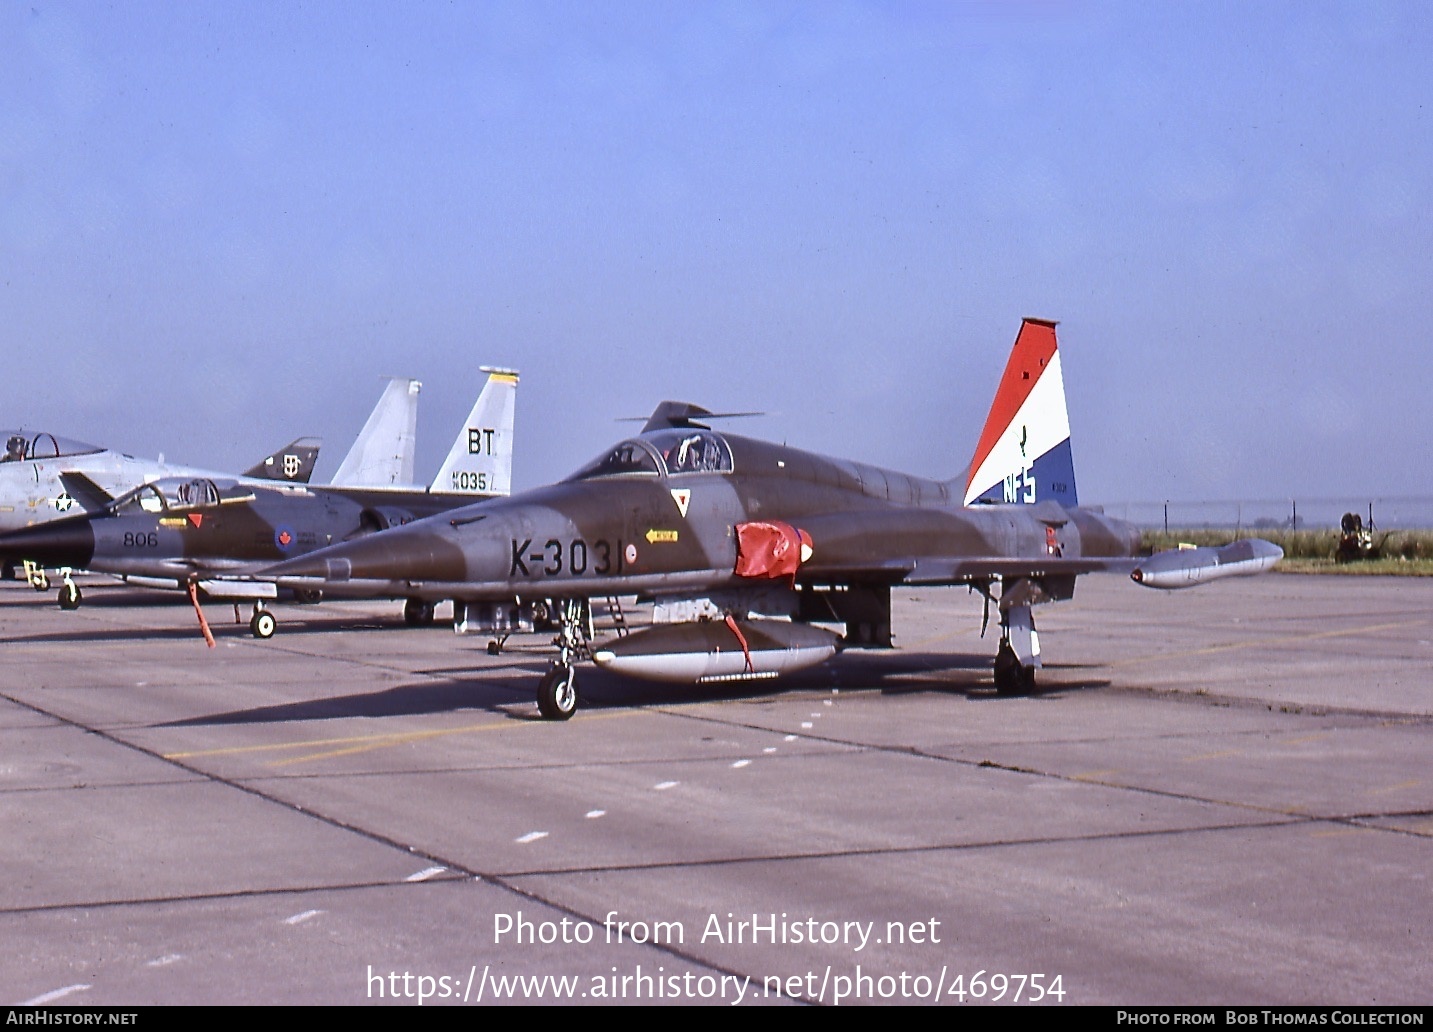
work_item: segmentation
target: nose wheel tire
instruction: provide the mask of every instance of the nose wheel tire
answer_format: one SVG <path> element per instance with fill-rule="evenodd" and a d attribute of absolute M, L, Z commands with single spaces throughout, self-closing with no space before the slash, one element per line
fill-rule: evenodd
<path fill-rule="evenodd" d="M 60 589 L 58 595 L 58 606 L 63 610 L 71 611 L 79 608 L 82 600 L 82 594 L 78 586 L 72 583 L 65 583 Z"/>
<path fill-rule="evenodd" d="M 575 686 L 575 670 L 570 666 L 554 665 L 543 677 L 539 685 L 537 699 L 539 711 L 545 719 L 562 721 L 569 719 L 577 710 L 577 694 Z"/>
<path fill-rule="evenodd" d="M 250 621 L 250 631 L 255 638 L 262 639 L 267 639 L 272 637 L 276 629 L 276 620 L 272 613 L 266 610 L 259 610 L 254 613 Z"/>

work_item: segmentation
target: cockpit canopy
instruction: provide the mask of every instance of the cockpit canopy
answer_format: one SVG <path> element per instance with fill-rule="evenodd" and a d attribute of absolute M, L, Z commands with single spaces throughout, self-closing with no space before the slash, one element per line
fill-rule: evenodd
<path fill-rule="evenodd" d="M 731 473 L 733 465 L 730 447 L 720 434 L 707 429 L 675 428 L 647 433 L 620 443 L 566 479 L 574 481 L 604 477 L 640 475 L 653 476 L 678 476 L 697 473 Z"/>
<path fill-rule="evenodd" d="M 72 456 L 99 453 L 102 449 L 93 445 L 53 435 L 46 432 L 32 433 L 22 430 L 2 431 L 5 441 L 4 453 L 0 458 L 0 463 L 27 461 L 35 461 Z"/>
<path fill-rule="evenodd" d="M 166 478 L 143 484 L 117 499 L 112 508 L 117 515 L 140 512 L 157 513 L 178 511 L 188 512 L 218 507 L 222 504 L 252 500 L 255 496 L 251 490 L 232 481 L 216 481 L 200 477 L 196 478 Z"/>

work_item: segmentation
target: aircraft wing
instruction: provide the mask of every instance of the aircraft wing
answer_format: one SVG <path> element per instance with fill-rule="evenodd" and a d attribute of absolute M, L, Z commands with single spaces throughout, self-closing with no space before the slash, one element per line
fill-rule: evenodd
<path fill-rule="evenodd" d="M 102 510 L 114 501 L 114 497 L 85 473 L 77 471 L 65 471 L 60 473 L 60 480 L 67 493 L 78 502 L 85 511 L 92 512 Z"/>
<path fill-rule="evenodd" d="M 249 581 L 212 577 L 197 581 L 198 585 L 208 597 L 218 600 L 236 600 L 273 599 L 277 597 L 277 586 L 271 582 Z"/>
<path fill-rule="evenodd" d="M 1144 560 L 1137 558 L 1106 558 L 1090 557 L 1064 558 L 1051 556 L 1032 559 L 913 556 L 892 559 L 884 563 L 863 562 L 845 565 L 812 561 L 802 566 L 797 580 L 807 583 L 844 582 L 858 580 L 928 586 L 953 585 L 993 579 L 1033 578 L 1102 572 L 1109 573 L 1132 573 Z"/>
<path fill-rule="evenodd" d="M 1035 506 L 981 507 L 945 511 L 894 509 L 811 517 L 797 522 L 811 541 L 811 558 L 799 567 L 798 580 L 809 583 L 880 582 L 936 586 L 993 580 L 1051 580 L 1098 572 L 1126 574 L 1144 587 L 1182 588 L 1224 577 L 1265 572 L 1282 557 L 1282 550 L 1267 540 L 1245 538 L 1217 548 L 1178 549 L 1147 556 L 1131 555 L 1138 542 L 1119 541 L 1112 536 L 1115 524 L 1100 513 L 1044 503 Z"/>
<path fill-rule="evenodd" d="M 995 558 L 978 559 L 920 560 L 902 582 L 913 585 L 936 585 L 962 583 L 999 577 L 1003 579 L 1069 576 L 1098 572 L 1130 573 L 1141 560 L 1129 558 L 1097 558 L 1091 557 L 1065 558 L 1050 556 L 1037 559 Z"/>

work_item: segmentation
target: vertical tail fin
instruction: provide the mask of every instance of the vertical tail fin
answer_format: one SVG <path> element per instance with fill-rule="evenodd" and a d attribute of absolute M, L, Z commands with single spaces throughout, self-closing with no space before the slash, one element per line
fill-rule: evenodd
<path fill-rule="evenodd" d="M 963 503 L 1032 503 L 1051 500 L 1073 508 L 1077 503 L 1066 399 L 1054 322 L 1028 318 L 1023 321 L 972 459 Z"/>
<path fill-rule="evenodd" d="M 314 469 L 322 440 L 313 436 L 298 439 L 267 457 L 259 463 L 244 472 L 245 477 L 307 484 Z"/>
<path fill-rule="evenodd" d="M 514 427 L 515 398 L 519 377 L 518 371 L 485 367 L 481 368 L 490 375 L 475 404 L 429 490 L 435 494 L 469 494 L 477 496 L 507 495 L 511 491 Z"/>
<path fill-rule="evenodd" d="M 422 383 L 413 379 L 391 378 L 373 411 L 331 481 L 334 486 L 351 487 L 403 487 L 413 484 L 416 440 L 417 399 Z"/>

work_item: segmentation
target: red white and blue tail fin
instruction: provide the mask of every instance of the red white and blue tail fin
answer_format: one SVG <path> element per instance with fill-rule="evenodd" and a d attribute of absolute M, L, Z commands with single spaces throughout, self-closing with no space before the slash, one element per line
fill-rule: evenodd
<path fill-rule="evenodd" d="M 1028 318 L 1023 321 L 971 463 L 963 504 L 994 503 L 1032 504 L 1050 499 L 1070 508 L 1077 504 L 1068 415 L 1054 322 Z"/>

